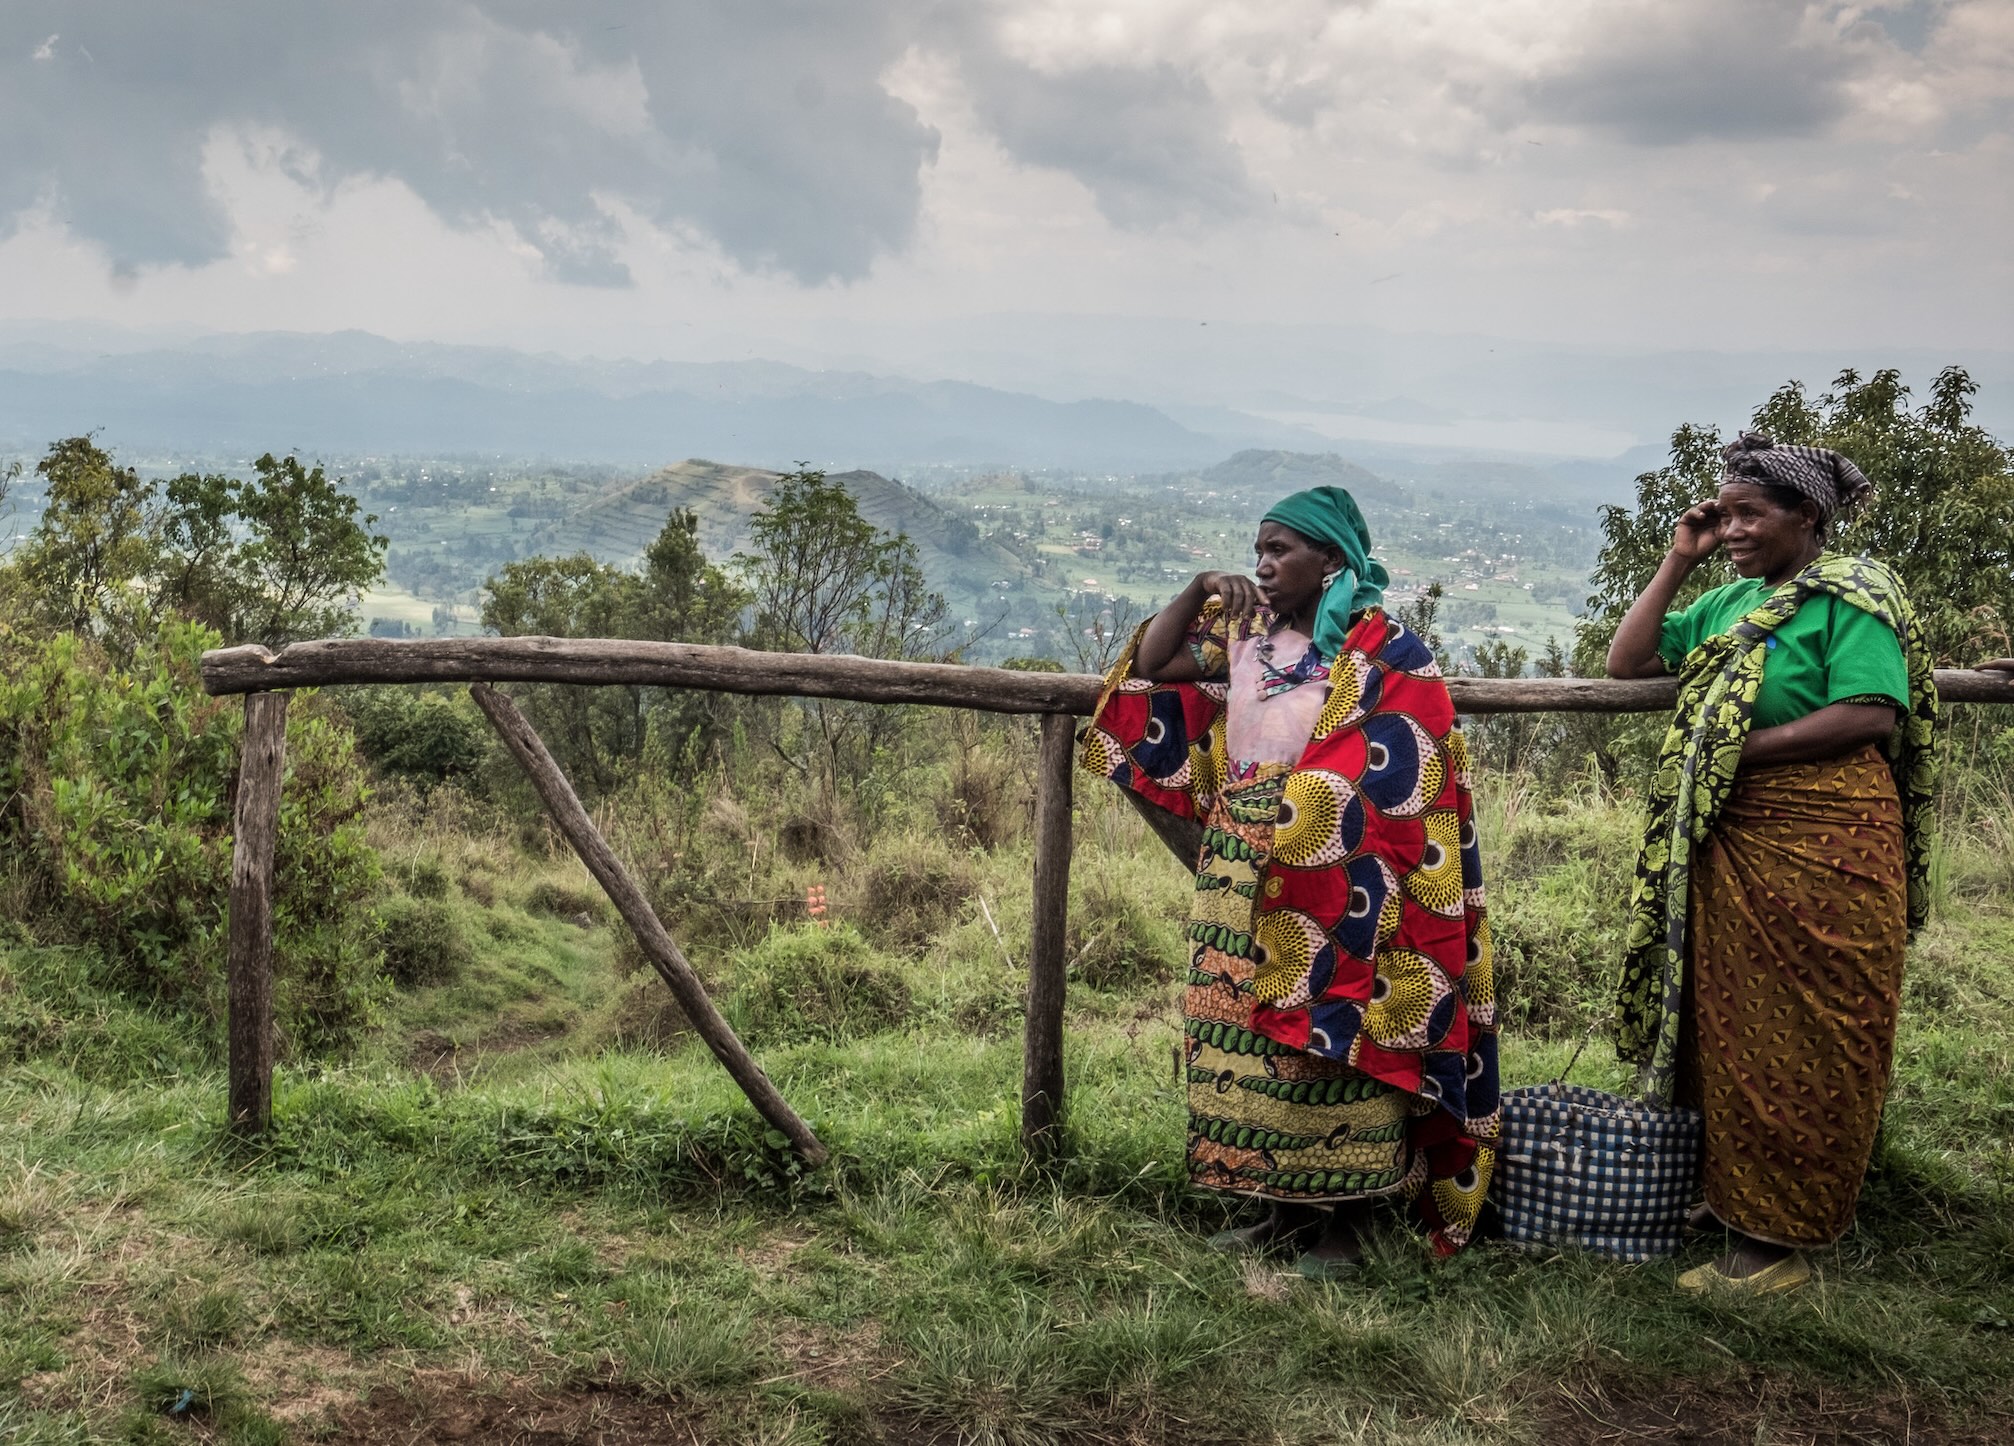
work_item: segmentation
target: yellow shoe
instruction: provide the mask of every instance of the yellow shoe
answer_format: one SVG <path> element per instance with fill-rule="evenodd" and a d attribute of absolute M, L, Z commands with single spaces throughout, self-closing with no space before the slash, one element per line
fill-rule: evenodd
<path fill-rule="evenodd" d="M 1811 1279 L 1812 1271 L 1803 1253 L 1794 1253 L 1748 1276 L 1731 1277 L 1723 1273 L 1711 1262 L 1683 1273 L 1677 1279 L 1678 1289 L 1699 1295 L 1708 1292 L 1758 1295 L 1788 1291 L 1801 1286 Z"/>

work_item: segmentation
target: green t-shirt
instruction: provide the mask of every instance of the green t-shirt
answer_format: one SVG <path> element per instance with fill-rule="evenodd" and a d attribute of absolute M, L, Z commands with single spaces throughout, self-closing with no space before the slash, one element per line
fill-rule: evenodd
<path fill-rule="evenodd" d="M 1899 640 L 1891 628 L 1866 611 L 1832 595 L 1810 597 L 1770 637 L 1752 723 L 1760 729 L 1791 722 L 1832 703 L 1871 695 L 1903 705 L 1908 696 L 1907 671 Z M 1677 673 L 1686 655 L 1703 640 L 1725 631 L 1762 603 L 1774 589 L 1759 578 L 1738 580 L 1705 593 L 1685 610 L 1665 615 L 1658 649 L 1668 668 Z"/>

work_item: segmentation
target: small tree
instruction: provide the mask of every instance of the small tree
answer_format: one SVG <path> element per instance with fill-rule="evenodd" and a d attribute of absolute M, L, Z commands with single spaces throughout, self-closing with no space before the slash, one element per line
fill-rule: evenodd
<path fill-rule="evenodd" d="M 942 596 L 929 592 L 917 561 L 916 549 L 905 535 L 888 535 L 860 516 L 853 496 L 821 471 L 801 466 L 779 479 L 766 504 L 751 520 L 752 549 L 733 558 L 753 593 L 756 644 L 778 650 L 897 658 L 930 656 L 941 639 L 945 608 Z"/>
<path fill-rule="evenodd" d="M 1143 619 L 1133 599 L 1121 597 L 1107 603 L 1098 593 L 1077 592 L 1053 606 L 1081 672 L 1103 674 L 1111 667 Z"/>
<path fill-rule="evenodd" d="M 504 636 L 602 637 L 715 644 L 734 641 L 749 595 L 706 558 L 698 543 L 696 514 L 675 509 L 644 554 L 640 572 L 632 573 L 581 554 L 560 558 L 532 558 L 508 563 L 488 581 L 481 615 L 484 628 Z M 562 685 L 528 687 L 523 696 L 527 710 L 563 766 L 589 792 L 605 792 L 617 786 L 635 766 L 652 734 L 681 743 L 706 736 L 721 720 L 723 704 L 707 694 L 629 686 L 588 689 Z"/>
<path fill-rule="evenodd" d="M 698 515 L 690 509 L 675 509 L 642 557 L 636 636 L 658 640 L 713 644 L 730 642 L 739 630 L 741 613 L 750 601 L 749 594 L 706 558 L 698 540 Z"/>
<path fill-rule="evenodd" d="M 485 630 L 504 636 L 632 637 L 642 589 L 638 577 L 583 553 L 561 558 L 540 557 L 510 562 L 488 581 L 480 615 Z M 633 684 L 590 689 L 567 685 L 533 685 L 522 695 L 526 710 L 564 768 L 586 792 L 606 792 L 621 780 L 626 764 L 640 752 L 644 737 L 644 692 Z"/>
<path fill-rule="evenodd" d="M 130 467 L 120 467 L 87 435 L 56 442 L 35 468 L 48 489 L 45 511 L 16 562 L 24 594 L 50 627 L 87 636 L 130 632 L 143 607 L 130 592 L 132 583 L 153 568 L 158 549 L 153 503 L 156 487 Z"/>
<path fill-rule="evenodd" d="M 165 485 L 166 507 L 161 521 L 158 602 L 167 609 L 216 629 L 228 639 L 237 641 L 243 586 L 236 574 L 235 516 L 237 484 L 225 475 L 186 473 L 169 480 Z"/>
<path fill-rule="evenodd" d="M 853 496 L 822 472 L 803 465 L 782 477 L 751 523 L 751 550 L 733 558 L 753 596 L 755 645 L 781 651 L 854 654 L 878 658 L 920 659 L 938 656 L 945 635 L 946 607 L 942 595 L 930 591 L 908 536 L 886 534 L 860 516 Z M 896 710 L 809 699 L 800 706 L 822 783 L 829 792 L 838 776 L 862 777 L 879 745 L 901 724 Z M 811 772 L 812 757 L 791 760 L 802 771 Z"/>
<path fill-rule="evenodd" d="M 374 515 L 359 516 L 359 503 L 326 477 L 320 464 L 305 470 L 294 455 L 276 459 L 269 452 L 255 461 L 256 480 L 238 485 L 235 494 L 236 511 L 247 535 L 230 562 L 241 594 L 241 617 L 236 636 L 275 647 L 296 639 L 346 633 L 354 627 L 353 606 L 359 594 L 382 575 L 389 538 L 368 531 L 379 519 Z"/>

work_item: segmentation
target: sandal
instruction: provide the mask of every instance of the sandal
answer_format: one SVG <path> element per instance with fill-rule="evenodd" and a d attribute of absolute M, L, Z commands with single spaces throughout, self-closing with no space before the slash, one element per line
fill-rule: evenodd
<path fill-rule="evenodd" d="M 1694 1294 L 1735 1294 L 1758 1295 L 1790 1291 L 1807 1283 L 1814 1275 L 1803 1253 L 1793 1253 L 1746 1276 L 1736 1277 L 1725 1275 L 1713 1261 L 1685 1272 L 1676 1279 L 1679 1290 Z"/>

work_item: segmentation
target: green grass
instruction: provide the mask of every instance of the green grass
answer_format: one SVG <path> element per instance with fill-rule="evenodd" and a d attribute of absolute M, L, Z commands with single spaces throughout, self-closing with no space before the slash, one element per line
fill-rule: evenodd
<path fill-rule="evenodd" d="M 644 1411 L 700 1441 L 1569 1441 L 1579 1400 L 1624 1421 L 1644 1403 L 1676 1403 L 1745 1440 L 1778 1441 L 1821 1408 L 1868 1440 L 1902 1419 L 1950 1439 L 2000 1439 L 2014 1416 L 2014 1059 L 2014 905 L 1987 850 L 1957 848 L 1945 914 L 1916 945 L 1887 1134 L 1853 1234 L 1817 1259 L 1823 1281 L 1800 1296 L 1736 1307 L 1677 1296 L 1672 1277 L 1705 1252 L 1639 1267 L 1483 1246 L 1440 1262 L 1398 1221 L 1382 1226 L 1361 1279 L 1325 1288 L 1203 1247 L 1229 1211 L 1182 1185 L 1180 1104 L 1168 1079 L 1175 987 L 1166 965 L 1187 881 L 1132 817 L 1095 792 L 1080 802 L 1073 896 L 1069 1159 L 1033 1174 L 1018 1157 L 1018 965 L 1027 958 L 1029 857 L 1021 837 L 964 855 L 937 890 L 903 894 L 869 867 L 733 860 L 687 884 L 777 902 L 740 943 L 687 939 L 711 986 L 785 1094 L 835 1149 L 833 1164 L 808 1178 L 782 1156 L 710 1057 L 679 1032 L 622 1044 L 609 1011 L 641 984 L 605 917 L 569 921 L 579 868 L 447 820 L 382 819 L 375 828 L 401 898 L 441 911 L 469 951 L 453 975 L 392 991 L 367 1047 L 340 1065 L 280 1069 L 271 1140 L 250 1151 L 226 1142 L 215 1041 L 201 1029 L 89 991 L 87 970 L 53 951 L 0 952 L 0 1011 L 30 1021 L 0 1068 L 0 1438 L 30 1442 L 377 1439 L 457 1410 L 572 1410 L 574 1439 L 645 1440 Z M 1509 1080 L 1549 1078 L 1599 1001 L 1634 816 L 1598 794 L 1542 799 L 1502 791 L 1485 799 L 1498 933 L 1520 948 L 1521 1027 L 1505 1036 Z M 811 928 L 794 901 L 822 873 L 838 924 Z M 1614 1060 L 1595 1045 L 1575 1076 L 1617 1084 Z"/>

